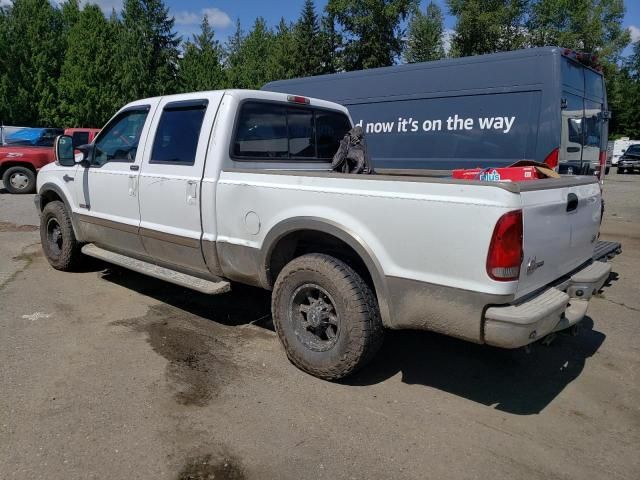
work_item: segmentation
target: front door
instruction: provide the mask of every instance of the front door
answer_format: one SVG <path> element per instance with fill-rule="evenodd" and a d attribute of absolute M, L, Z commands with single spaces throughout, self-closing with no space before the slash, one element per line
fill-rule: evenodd
<path fill-rule="evenodd" d="M 140 192 L 141 238 L 146 251 L 159 263 L 190 273 L 209 274 L 202 252 L 201 190 L 204 166 L 212 127 L 218 105 L 223 93 L 192 95 L 181 101 L 162 100 L 152 126 L 149 141 L 145 150 L 139 185 Z"/>
<path fill-rule="evenodd" d="M 138 234 L 140 215 L 138 200 L 138 177 L 143 155 L 144 141 L 142 137 L 145 127 L 150 121 L 155 105 L 147 104 L 125 109 L 112 119 L 96 139 L 90 166 L 81 167 L 75 180 L 78 191 L 79 217 L 83 238 L 100 246 L 125 253 L 144 257 L 145 252 Z"/>

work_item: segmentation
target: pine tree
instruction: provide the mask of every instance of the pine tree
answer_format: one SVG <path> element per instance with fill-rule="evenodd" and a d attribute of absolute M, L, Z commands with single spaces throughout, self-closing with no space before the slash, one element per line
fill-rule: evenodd
<path fill-rule="evenodd" d="M 9 77 L 8 79 L 9 65 L 6 55 L 0 55 L 0 125 L 8 122 L 11 117 L 11 103 L 9 100 Z M 7 29 L 8 25 L 8 10 L 4 6 L 0 5 L 0 52 L 6 52 L 8 48 L 8 41 L 7 37 L 8 33 Z"/>
<path fill-rule="evenodd" d="M 267 26 L 264 18 L 258 17 L 255 22 L 252 30 L 244 38 L 241 31 L 235 32 L 239 35 L 235 38 L 239 40 L 239 46 L 236 51 L 230 53 L 232 63 L 229 68 L 229 78 L 232 83 L 231 88 L 241 88 L 256 89 L 260 88 L 271 79 L 269 60 L 272 50 L 274 35 Z"/>
<path fill-rule="evenodd" d="M 335 73 L 342 70 L 340 51 L 342 48 L 342 36 L 336 31 L 335 22 L 335 16 L 328 14 L 321 18 L 320 42 L 321 46 L 321 61 L 321 69 L 320 73 L 325 74 Z"/>
<path fill-rule="evenodd" d="M 124 0 L 118 54 L 120 58 L 117 79 L 121 89 L 121 104 L 139 98 L 170 93 L 176 90 L 177 78 L 178 46 L 181 41 L 173 31 L 174 21 L 162 0 Z"/>
<path fill-rule="evenodd" d="M 193 36 L 193 40 L 185 43 L 184 55 L 179 64 L 179 73 L 181 89 L 186 92 L 221 89 L 225 87 L 225 80 L 221 62 L 222 50 L 220 44 L 215 38 L 215 33 L 209 22 L 206 14 L 201 22 L 201 33 Z"/>
<path fill-rule="evenodd" d="M 310 76 L 319 74 L 324 72 L 324 68 L 322 63 L 322 43 L 319 19 L 316 13 L 313 0 L 305 0 L 304 6 L 300 18 L 296 24 L 295 29 L 295 38 L 297 46 L 296 51 L 295 58 L 298 76 Z"/>
<path fill-rule="evenodd" d="M 451 54 L 453 56 L 465 56 L 512 50 L 527 46 L 527 37 L 524 23 L 528 9 L 529 0 L 447 0 L 450 14 L 457 17 L 455 32 L 453 36 Z"/>
<path fill-rule="evenodd" d="M 58 105 L 56 83 L 60 71 L 62 36 L 62 21 L 60 11 L 53 7 L 48 0 L 16 0 L 3 18 L 4 42 L 2 54 L 3 76 L 0 101 L 3 105 L 3 122 L 28 125 L 50 125 L 54 122 Z"/>
<path fill-rule="evenodd" d="M 302 75 L 298 62 L 300 59 L 297 55 L 299 45 L 297 42 L 293 27 L 286 22 L 284 18 L 281 18 L 274 35 L 270 53 L 268 60 L 269 65 L 267 77 L 265 83 L 272 80 L 287 79 Z"/>
<path fill-rule="evenodd" d="M 527 24 L 532 46 L 555 45 L 598 54 L 600 58 L 604 59 L 609 62 L 618 62 L 622 51 L 629 44 L 630 38 L 629 32 L 622 27 L 625 9 L 623 0 L 534 0 L 532 4 L 530 18 Z"/>
<path fill-rule="evenodd" d="M 443 16 L 442 12 L 439 6 L 430 1 L 424 14 L 417 8 L 413 14 L 409 24 L 407 45 L 404 56 L 408 63 L 422 62 L 440 59 L 444 57 L 443 36 L 444 31 Z"/>
<path fill-rule="evenodd" d="M 392 65 L 401 53 L 404 33 L 402 23 L 407 17 L 411 9 L 415 7 L 416 0 L 328 0 L 327 11 L 341 25 L 345 40 L 343 55 L 344 67 L 348 70 L 353 70 Z"/>
<path fill-rule="evenodd" d="M 63 126 L 74 126 L 101 127 L 119 107 L 116 86 L 109 74 L 115 67 L 117 59 L 114 53 L 116 42 L 114 25 L 107 21 L 99 7 L 90 3 L 84 7 L 76 21 L 68 33 L 68 46 L 58 85 L 60 103 L 59 124 Z"/>
<path fill-rule="evenodd" d="M 234 32 L 229 38 L 224 47 L 224 69 L 226 80 L 226 86 L 229 88 L 239 88 L 240 82 L 240 68 L 242 61 L 241 54 L 242 46 L 244 42 L 244 35 L 239 18 L 236 21 L 236 28 Z"/>

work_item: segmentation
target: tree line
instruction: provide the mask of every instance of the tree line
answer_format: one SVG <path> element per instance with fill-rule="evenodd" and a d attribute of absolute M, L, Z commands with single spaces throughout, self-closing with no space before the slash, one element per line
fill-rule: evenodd
<path fill-rule="evenodd" d="M 184 40 L 176 34 L 174 20 L 163 0 L 124 0 L 122 10 L 106 16 L 97 5 L 70 0 L 55 5 L 48 0 L 12 0 L 0 9 L 0 120 L 5 124 L 79 126 L 101 126 L 121 105 L 138 98 L 190 91 L 229 88 L 258 88 L 273 80 L 386 66 L 404 62 L 409 63 L 551 45 L 597 53 L 605 71 L 610 108 L 614 113 L 610 133 L 640 137 L 640 45 L 636 43 L 630 56 L 624 59 L 622 52 L 630 43 L 630 33 L 622 27 L 625 9 L 623 0 L 447 0 L 446 7 L 456 22 L 452 31 L 445 30 L 443 9 L 431 1 L 421 10 L 420 0 L 329 0 L 321 12 L 311 0 L 304 0 L 299 17 L 293 23 L 284 19 L 272 27 L 260 16 L 246 30 L 238 19 L 232 35 L 220 40 L 205 14 L 198 34 Z"/>

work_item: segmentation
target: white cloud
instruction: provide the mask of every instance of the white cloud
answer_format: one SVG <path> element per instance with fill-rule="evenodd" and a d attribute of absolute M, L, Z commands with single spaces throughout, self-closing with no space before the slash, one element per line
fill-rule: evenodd
<path fill-rule="evenodd" d="M 178 25 L 191 25 L 199 23 L 202 19 L 202 17 L 193 12 L 182 11 L 177 13 L 174 15 L 175 23 Z"/>
<path fill-rule="evenodd" d="M 211 26 L 217 29 L 224 29 L 230 26 L 232 22 L 231 19 L 227 13 L 215 7 L 205 8 L 198 13 L 187 11 L 182 11 L 175 14 L 174 18 L 177 25 L 195 25 L 200 23 L 204 15 L 207 15 Z"/>
<path fill-rule="evenodd" d="M 640 41 L 640 28 L 634 25 L 632 25 L 628 27 L 631 37 L 631 41 L 635 43 L 636 42 Z"/>

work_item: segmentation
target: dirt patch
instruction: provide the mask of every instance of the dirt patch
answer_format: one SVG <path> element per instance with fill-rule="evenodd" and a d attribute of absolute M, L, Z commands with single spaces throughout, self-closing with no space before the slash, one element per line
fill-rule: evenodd
<path fill-rule="evenodd" d="M 31 232 L 39 230 L 39 227 L 34 225 L 20 225 L 10 222 L 4 222 L 0 221 L 0 232 Z"/>
<path fill-rule="evenodd" d="M 189 459 L 177 476 L 177 480 L 242 480 L 246 479 L 243 469 L 237 460 L 231 457 L 225 457 L 218 459 L 209 454 L 204 456 Z"/>
<path fill-rule="evenodd" d="M 155 352 L 167 359 L 166 378 L 177 402 L 182 405 L 205 406 L 212 400 L 226 383 L 238 373 L 238 367 L 234 364 L 228 347 L 208 331 L 193 324 L 199 318 L 169 305 L 157 305 L 150 308 L 147 314 L 141 317 L 112 323 L 116 325 L 126 326 L 147 334 L 147 341 Z"/>
<path fill-rule="evenodd" d="M 4 277 L 0 271 L 0 289 L 11 283 L 16 277 L 20 273 L 26 270 L 33 262 L 38 257 L 42 257 L 43 254 L 39 243 L 25 246 L 19 255 L 12 257 L 12 260 L 18 262 L 24 262 L 23 265 L 13 272 L 5 276 Z"/>

